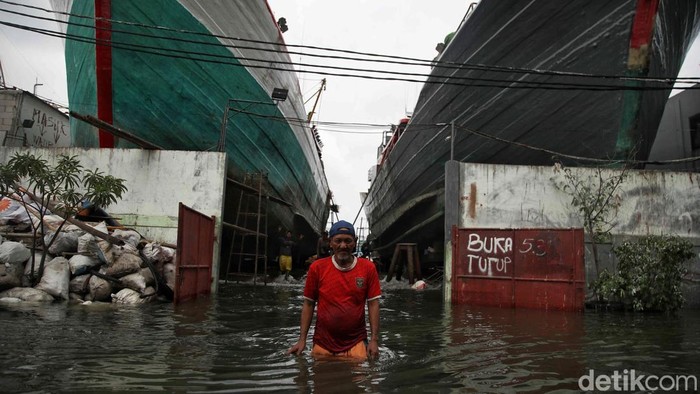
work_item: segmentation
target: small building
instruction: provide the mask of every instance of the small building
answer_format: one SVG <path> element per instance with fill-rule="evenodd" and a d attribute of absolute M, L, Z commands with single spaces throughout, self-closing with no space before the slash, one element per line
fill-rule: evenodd
<path fill-rule="evenodd" d="M 52 105 L 32 94 L 23 90 L 7 88 L 8 89 L 0 89 L 0 145 L 8 147 L 42 147 L 47 148 L 70 147 L 71 143 L 70 125 L 68 116 Z"/>

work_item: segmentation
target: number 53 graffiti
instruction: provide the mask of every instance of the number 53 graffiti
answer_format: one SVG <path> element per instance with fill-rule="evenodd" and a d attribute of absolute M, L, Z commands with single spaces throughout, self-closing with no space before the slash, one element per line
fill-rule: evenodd
<path fill-rule="evenodd" d="M 532 253 L 539 257 L 547 255 L 547 243 L 544 239 L 524 238 L 521 247 L 518 251 L 523 254 Z"/>

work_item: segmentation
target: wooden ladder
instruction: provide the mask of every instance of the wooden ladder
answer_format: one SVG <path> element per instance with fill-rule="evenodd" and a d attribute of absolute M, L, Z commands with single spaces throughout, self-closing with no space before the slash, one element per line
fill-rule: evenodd
<path fill-rule="evenodd" d="M 263 191 L 267 181 L 267 175 L 259 172 L 245 174 L 243 183 L 254 191 L 241 189 L 234 225 L 227 224 L 233 231 L 229 250 L 226 277 L 226 284 L 231 276 L 235 276 L 238 282 L 242 276 L 247 276 L 242 271 L 243 262 L 253 261 L 253 283 L 257 285 L 258 271 L 258 263 L 262 261 L 264 269 L 263 277 L 265 285 L 267 281 L 267 258 L 268 238 L 267 234 L 268 222 L 267 208 L 269 199 Z M 237 258 L 237 269 L 236 273 L 231 273 L 232 259 Z"/>

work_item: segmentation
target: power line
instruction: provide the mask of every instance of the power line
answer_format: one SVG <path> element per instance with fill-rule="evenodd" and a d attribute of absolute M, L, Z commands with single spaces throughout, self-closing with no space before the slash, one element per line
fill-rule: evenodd
<path fill-rule="evenodd" d="M 630 165 L 661 164 L 674 164 L 698 161 L 700 157 L 692 157 L 680 159 L 662 160 L 656 160 L 652 161 L 646 160 L 632 160 L 604 159 L 571 155 L 552 150 L 505 139 L 492 135 L 462 126 L 455 126 L 456 129 L 465 131 L 475 135 L 511 145 L 518 146 L 527 149 L 547 153 L 555 156 L 567 158 L 575 160 L 602 163 L 617 163 Z M 424 124 L 418 124 L 410 123 L 404 132 L 405 133 L 428 131 L 446 127 L 444 123 Z M 272 115 L 267 115 L 244 111 L 239 111 L 250 115 L 278 121 L 305 121 L 301 119 L 285 118 Z M 371 134 L 368 132 L 334 131 L 349 134 Z M 347 123 L 347 125 L 358 125 L 369 126 L 373 127 L 386 125 Z M 346 123 L 334 122 L 328 122 L 326 123 L 337 125 L 346 125 Z M 327 122 L 318 122 L 322 124 Z"/>
<path fill-rule="evenodd" d="M 683 82 L 687 79 L 693 79 L 697 81 L 690 81 L 686 83 L 696 83 L 700 77 L 679 78 L 675 77 L 637 77 L 614 75 L 598 75 L 586 73 L 532 69 L 489 65 L 451 62 L 421 59 L 409 57 L 380 54 L 324 47 L 305 45 L 284 44 L 288 48 L 297 48 L 318 50 L 366 56 L 411 61 L 415 63 L 381 60 L 370 60 L 374 62 L 408 65 L 437 66 L 447 69 L 471 69 L 485 71 L 496 71 L 512 73 L 521 73 L 578 77 L 599 78 L 638 81 L 650 81 L 668 83 Z M 246 42 L 278 46 L 282 44 L 273 42 L 199 32 L 182 29 L 177 29 L 161 26 L 148 25 L 140 23 L 122 21 L 111 19 L 99 18 L 71 13 L 51 11 L 38 7 L 29 6 L 4 0 L 0 0 L 0 2 L 24 7 L 37 9 L 49 13 L 56 13 L 91 20 L 106 20 L 114 23 L 167 31 Z M 279 50 L 273 52 L 283 52 L 308 56 L 357 61 L 371 61 L 368 59 L 360 59 L 348 57 L 312 54 L 301 52 L 294 52 L 286 50 Z M 256 47 L 238 47 L 245 49 L 261 50 Z M 89 27 L 95 29 L 94 25 L 86 25 L 76 24 L 80 26 Z M 26 16 L 40 18 L 25 13 Z M 202 41 L 190 41 L 198 44 Z M 62 21 L 56 22 L 67 23 Z"/>
<path fill-rule="evenodd" d="M 596 85 L 571 83 L 522 81 L 512 80 L 503 80 L 463 77 L 441 76 L 412 73 L 395 72 L 379 70 L 305 64 L 301 65 L 323 69 L 333 69 L 384 74 L 394 74 L 410 76 L 431 76 L 429 80 L 420 80 L 403 78 L 381 77 L 365 75 L 337 73 L 312 70 L 296 70 L 287 68 L 238 63 L 237 58 L 213 54 L 172 49 L 168 49 L 166 53 L 158 51 L 167 49 L 135 44 L 123 44 L 100 40 L 21 25 L 0 20 L 0 24 L 45 35 L 81 42 L 159 56 L 226 65 L 238 67 L 265 69 L 289 72 L 307 73 L 330 76 L 348 77 L 377 80 L 412 82 L 470 87 L 552 90 L 581 91 L 619 91 L 628 90 L 639 91 L 662 90 L 672 90 L 672 87 L 624 86 L 620 85 Z M 244 60 L 287 65 L 296 65 L 292 62 L 286 62 L 272 61 L 268 59 L 252 59 L 248 58 Z M 226 61 L 203 58 L 196 58 L 173 54 L 173 52 L 217 58 L 231 59 L 233 61 Z M 502 83 L 501 84 L 465 83 L 449 82 L 456 79 Z M 699 85 L 684 89 L 700 89 Z M 523 86 L 512 84 L 523 84 Z"/>
<path fill-rule="evenodd" d="M 297 70 L 303 72 L 327 75 L 413 82 L 439 83 L 475 87 L 500 87 L 538 89 L 591 90 L 670 90 L 672 87 L 651 87 L 608 85 L 598 85 L 539 81 L 541 82 L 446 76 L 433 76 L 439 81 L 427 81 L 410 79 L 390 78 L 385 78 L 362 75 L 327 73 L 310 70 Z M 519 72 L 565 76 L 607 78 L 615 78 L 619 80 L 634 80 L 670 83 L 674 81 L 693 83 L 687 78 L 653 78 L 647 77 L 637 78 L 602 76 L 595 76 L 591 74 L 556 72 L 499 67 L 495 66 L 475 66 L 458 64 L 458 68 L 473 67 L 488 71 Z M 429 76 L 425 74 L 387 71 L 372 69 L 367 69 L 299 63 L 272 61 L 268 59 L 256 59 L 248 58 L 247 61 L 293 65 L 324 69 L 410 76 Z M 228 45 L 214 44 L 207 42 L 169 37 L 156 36 L 139 33 L 112 30 L 115 32 L 158 39 L 191 43 L 202 45 L 214 45 L 240 49 L 248 49 L 268 52 L 291 53 L 287 51 Z M 94 44 L 98 41 L 79 36 L 75 36 L 6 22 L 0 22 L 9 26 L 42 34 Z M 167 54 L 152 51 L 162 50 L 163 48 L 134 44 L 106 43 L 98 42 L 102 45 L 110 45 L 116 48 L 163 56 Z M 119 21 L 112 22 L 135 25 L 148 28 L 159 29 L 237 40 L 260 43 L 278 46 L 282 44 L 255 40 L 250 40 L 167 28 Z M 192 55 L 229 59 L 235 58 L 207 53 L 168 49 L 169 51 Z M 448 80 L 465 80 L 504 83 L 509 85 L 491 85 L 461 84 L 447 81 Z M 244 66 L 227 62 L 219 62 L 208 59 L 174 56 L 170 57 L 240 66 Z M 374 60 L 326 56 L 330 58 L 359 61 L 378 61 Z M 260 68 L 266 68 L 284 71 L 291 70 L 249 64 L 247 67 Z M 55 21 L 54 19 L 43 18 L 27 14 L 17 13 L 28 17 Z M 91 25 L 85 25 L 72 22 L 68 24 L 96 29 Z M 428 61 L 417 59 L 411 59 L 423 63 L 411 65 L 427 65 Z M 438 67 L 449 69 L 453 66 L 442 66 L 438 61 Z M 388 57 L 384 55 L 362 53 L 360 54 Z M 67 14 L 73 16 L 92 19 L 96 18 Z M 16 3 L 0 0 L 0 2 L 16 5 Z M 328 48 L 320 48 L 324 50 L 341 51 Z M 527 86 L 515 86 L 511 84 L 524 84 Z M 2 11 L 13 13 L 17 12 L 0 9 Z M 38 7 L 29 7 L 49 12 Z M 148 49 L 144 50 L 133 49 L 134 47 Z M 392 62 L 400 64 L 408 64 L 403 62 Z M 63 24 L 69 22 L 56 21 Z M 430 62 L 431 66 L 436 63 Z"/>
<path fill-rule="evenodd" d="M 490 65 L 430 60 L 416 58 L 373 53 L 307 45 L 298 45 L 235 37 L 199 32 L 183 29 L 179 29 L 111 19 L 99 18 L 71 13 L 48 10 L 40 7 L 26 5 L 5 0 L 0 0 L 0 2 L 50 13 L 91 20 L 104 20 L 112 23 L 158 30 L 173 32 L 245 42 L 278 46 L 283 45 L 287 48 L 301 48 L 366 56 L 409 61 L 414 63 L 372 59 L 360 59 L 348 57 L 322 55 L 284 50 L 275 50 L 265 49 L 268 51 L 316 57 L 358 61 L 370 61 L 405 65 L 438 66 L 447 69 L 471 69 L 475 70 L 548 75 L 612 79 L 635 81 L 650 81 L 666 83 L 685 82 L 687 78 L 695 80 L 686 83 L 696 83 L 700 77 L 638 77 L 614 75 L 598 75 L 587 73 L 544 70 Z M 73 22 L 58 21 L 52 18 L 44 18 L 33 15 L 5 10 L 0 10 L 26 16 L 31 18 L 42 19 L 96 29 L 105 30 L 91 25 L 84 25 Z M 212 43 L 182 39 L 176 39 L 181 41 L 208 45 Z M 263 50 L 260 48 L 235 46 L 242 49 Z M 120 33 L 131 34 L 130 32 L 113 30 Z M 150 37 L 161 38 L 157 36 Z"/>
<path fill-rule="evenodd" d="M 134 44 L 106 43 L 80 36 L 58 33 L 50 30 L 35 28 L 7 22 L 0 21 L 1 24 L 42 34 L 56 37 L 94 44 L 109 45 L 116 48 L 156 55 L 239 66 L 243 65 L 226 62 L 213 61 L 209 59 L 198 59 L 155 52 L 164 48 Z M 677 78 L 631 78 L 623 77 L 574 73 L 570 73 L 485 66 L 488 71 L 500 71 L 534 73 L 564 76 L 608 78 L 615 78 L 621 80 L 642 80 L 669 83 L 673 81 L 679 82 L 687 79 Z M 606 87 L 599 85 L 583 85 L 573 84 L 486 79 L 464 78 L 470 80 L 476 80 L 492 82 L 521 83 L 543 85 L 558 85 L 567 86 L 566 90 L 571 90 L 575 86 L 585 86 L 586 90 L 612 89 L 617 90 L 629 89 L 636 90 L 660 89 L 667 90 L 671 88 L 627 87 Z M 590 158 L 569 155 L 512 141 L 507 140 L 466 128 L 461 128 L 473 134 L 530 149 L 542 151 L 553 155 L 575 159 L 599 162 L 613 162 L 613 160 Z M 250 40 L 147 25 L 112 20 L 112 22 L 126 24 L 155 29 L 172 31 L 273 45 L 281 44 L 255 40 Z M 246 59 L 247 61 L 272 63 L 365 72 L 392 73 L 384 70 L 369 70 L 344 67 L 324 66 L 309 64 L 295 64 L 291 62 L 272 62 L 266 59 Z M 212 43 L 169 37 L 162 37 L 137 33 L 121 31 L 121 33 L 173 41 L 210 45 Z M 626 161 L 631 164 L 661 164 L 694 161 L 700 158 L 688 158 L 668 161 Z M 197 52 L 169 49 L 169 52 L 228 59 L 235 58 L 202 52 Z M 399 80 L 411 82 L 423 82 L 414 80 L 338 74 L 328 74 L 312 71 L 298 71 L 303 72 L 318 73 L 326 75 L 349 76 L 374 79 L 393 80 Z M 390 57 L 391 56 L 351 51 L 345 51 L 328 48 L 304 46 L 292 46 L 335 51 L 373 56 Z M 264 49 L 253 47 L 239 47 L 226 45 L 227 47 L 284 53 L 288 51 Z M 2 11 L 34 18 L 56 21 L 51 19 L 0 9 Z M 41 8 L 0 0 L 0 2 L 15 5 L 51 12 Z M 326 130 L 332 132 L 354 134 L 370 134 L 366 132 L 335 130 Z M 334 125 L 346 127 L 352 125 L 335 122 L 314 122 L 318 124 Z M 261 68 L 288 71 L 288 69 L 251 65 L 245 67 Z M 280 120 L 293 122 L 306 123 L 305 119 L 284 118 Z M 424 74 L 396 72 L 392 74 L 416 76 L 427 76 Z M 326 56 L 345 60 L 366 61 L 371 60 Z M 67 13 L 62 13 L 72 16 L 89 19 L 101 19 Z M 387 125 L 353 124 L 357 126 L 386 127 Z M 255 116 L 277 118 L 244 111 L 239 111 Z M 68 23 L 84 27 L 95 28 L 95 26 L 72 23 Z M 419 131 L 415 124 L 406 131 Z M 429 62 L 422 59 L 402 58 L 414 61 Z M 439 78 L 459 79 L 462 77 L 445 77 L 435 76 Z M 466 86 L 476 86 L 473 84 L 456 84 Z M 502 86 L 486 85 L 483 87 L 500 87 Z M 540 87 L 528 86 L 522 88 L 542 88 Z M 435 82 L 446 84 L 456 85 L 448 82 Z M 519 88 L 515 86 L 504 86 L 511 88 Z M 393 62 L 397 64 L 408 64 L 400 62 Z M 458 64 L 460 69 L 466 66 Z M 432 66 L 437 63 L 429 61 Z"/>
<path fill-rule="evenodd" d="M 700 157 L 693 157 L 678 159 L 656 161 L 640 160 L 625 160 L 605 159 L 577 156 L 567 154 L 514 141 L 508 140 L 462 126 L 456 126 L 457 129 L 466 131 L 475 135 L 504 143 L 521 147 L 527 149 L 547 153 L 555 156 L 567 158 L 575 160 L 602 163 L 616 163 L 630 165 L 661 164 L 671 164 L 691 162 L 700 160 Z"/>
<path fill-rule="evenodd" d="M 603 163 L 618 163 L 632 165 L 657 164 L 673 164 L 697 161 L 700 157 L 694 157 L 679 159 L 646 161 L 638 160 L 628 160 L 604 159 L 571 155 L 552 150 L 505 139 L 492 135 L 462 126 L 455 126 L 457 130 L 462 130 L 481 137 L 512 145 L 518 146 L 523 148 L 547 153 L 553 156 L 563 157 L 576 160 Z M 411 123 L 404 133 L 428 131 L 446 127 L 444 123 L 426 124 L 419 124 Z M 302 119 L 287 118 L 271 115 L 260 114 L 247 111 L 237 111 L 249 115 L 277 121 L 300 122 L 306 122 Z M 376 128 L 394 125 L 387 125 L 332 122 L 318 122 L 318 124 L 324 124 L 340 126 L 350 125 Z M 363 135 L 384 133 L 383 131 L 377 132 L 366 132 L 330 130 L 325 131 L 348 134 L 358 134 Z"/>

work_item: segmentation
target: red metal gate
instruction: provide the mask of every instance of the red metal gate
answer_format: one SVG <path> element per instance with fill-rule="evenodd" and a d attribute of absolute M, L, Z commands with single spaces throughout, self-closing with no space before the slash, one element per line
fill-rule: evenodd
<path fill-rule="evenodd" d="M 584 252 L 583 229 L 455 229 L 453 230 L 452 295 L 452 302 L 501 307 L 553 309 L 579 311 L 583 309 L 585 291 Z"/>
<path fill-rule="evenodd" d="M 202 296 L 208 296 L 211 292 L 212 270 L 214 252 L 215 220 L 213 216 L 206 216 L 180 203 L 179 207 L 176 264 L 176 277 L 174 293 L 174 303 L 178 304 Z"/>

